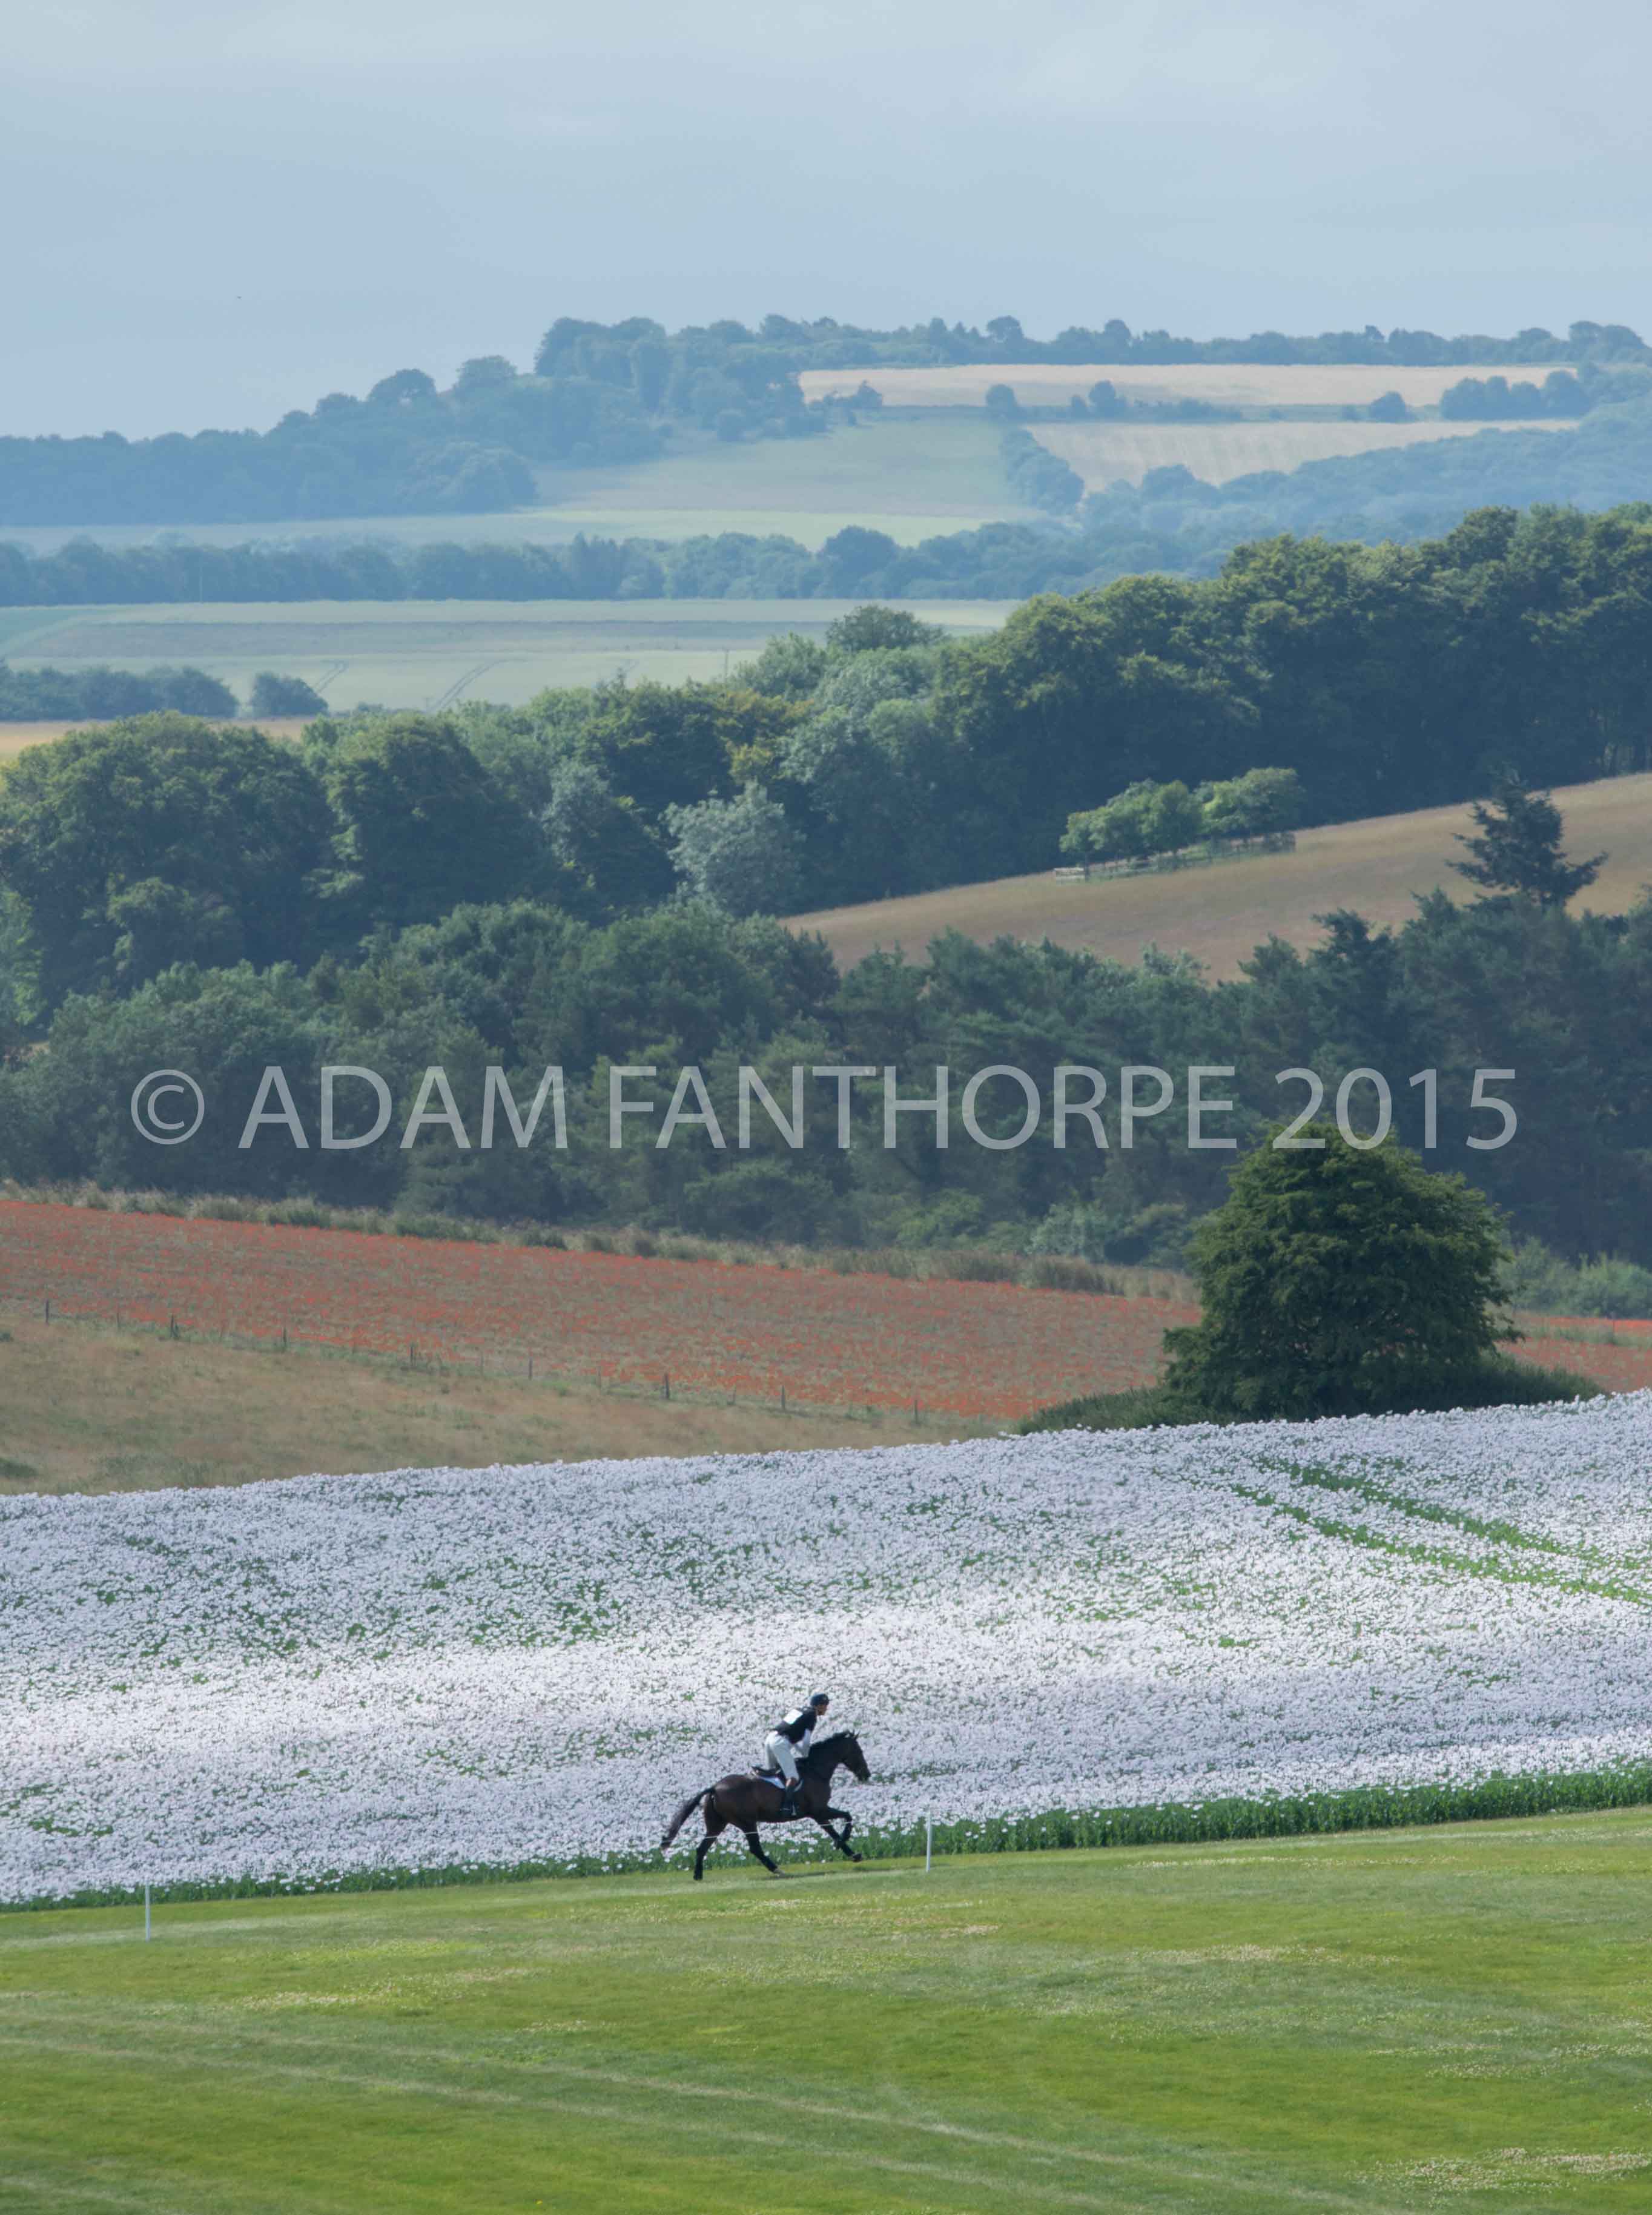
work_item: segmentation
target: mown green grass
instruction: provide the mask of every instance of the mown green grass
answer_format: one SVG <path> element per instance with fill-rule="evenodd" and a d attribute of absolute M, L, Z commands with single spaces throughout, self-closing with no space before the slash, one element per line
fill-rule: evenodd
<path fill-rule="evenodd" d="M 424 515 L 306 519 L 301 523 L 200 524 L 175 526 L 190 543 L 223 545 L 275 538 L 378 540 L 407 546 L 447 541 L 565 544 L 577 534 L 676 539 L 725 531 L 791 537 L 813 549 L 851 523 L 881 530 L 903 544 L 994 521 L 1036 519 L 1039 512 L 1016 500 L 1001 463 L 998 426 L 981 414 L 912 418 L 862 417 L 858 424 L 801 439 L 755 439 L 728 444 L 683 427 L 660 457 L 630 463 L 539 470 L 537 500 L 528 507 L 483 515 Z M 51 552 L 85 530 L 83 525 L 9 526 L 4 536 L 38 552 Z M 89 534 L 111 547 L 147 543 L 157 536 L 156 525 L 97 525 Z"/>
<path fill-rule="evenodd" d="M 720 1856 L 703 1887 L 679 1874 L 492 1888 L 165 1907 L 147 1947 L 133 1909 L 17 1915 L 0 1927 L 0 2206 L 225 2214 L 762 2208 L 780 2215 L 954 2215 L 1045 2206 L 1219 2215 L 1284 2209 L 1631 2211 L 1652 2196 L 1652 2009 L 1643 1973 L 1652 1929 L 1652 1815 L 1634 1813 L 1203 1848 L 1068 1853 L 820 1871 L 777 1884 Z"/>

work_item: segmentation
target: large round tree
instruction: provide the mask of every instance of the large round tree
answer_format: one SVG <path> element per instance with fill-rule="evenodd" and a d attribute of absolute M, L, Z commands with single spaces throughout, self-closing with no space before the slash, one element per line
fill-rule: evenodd
<path fill-rule="evenodd" d="M 1351 1144 L 1333 1126 L 1316 1124 L 1285 1149 L 1264 1143 L 1234 1170 L 1226 1203 L 1200 1227 L 1193 1248 L 1204 1311 L 1198 1325 L 1167 1333 L 1166 1396 L 1194 1414 L 1261 1418 L 1320 1416 L 1451 1404 L 1459 1388 L 1466 1400 L 1484 1401 L 1487 1364 L 1511 1328 L 1501 1309 L 1502 1245 L 1488 1202 L 1459 1176 L 1432 1173 L 1391 1138 L 1376 1147 Z"/>

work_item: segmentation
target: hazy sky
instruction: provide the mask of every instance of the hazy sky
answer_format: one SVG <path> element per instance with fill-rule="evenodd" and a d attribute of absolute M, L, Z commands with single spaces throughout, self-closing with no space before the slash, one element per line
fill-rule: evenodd
<path fill-rule="evenodd" d="M 832 5 L 615 0 L 575 11 L 552 0 L 78 0 L 11 19 L 1 152 L 11 276 L 0 371 L 0 433 L 255 426 L 408 365 L 445 380 L 465 356 L 499 351 L 524 365 L 553 316 L 651 314 L 671 324 L 777 311 L 876 323 L 1017 313 L 1033 333 L 1110 317 L 1194 334 L 1403 323 L 1500 332 L 1588 317 L 1652 329 L 1645 95 L 1652 64 L 1652 9 L 1608 0 L 1579 18 L 1528 0 L 832 0 Z"/>

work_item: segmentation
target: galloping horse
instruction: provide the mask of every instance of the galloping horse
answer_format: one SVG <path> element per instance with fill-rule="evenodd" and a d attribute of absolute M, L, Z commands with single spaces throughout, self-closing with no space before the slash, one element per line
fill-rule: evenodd
<path fill-rule="evenodd" d="M 685 1800 L 675 1812 L 660 1843 L 663 1852 L 697 1807 L 703 1812 L 706 1831 L 695 1855 L 692 1874 L 697 1881 L 702 1879 L 706 1852 L 727 1828 L 742 1832 L 748 1851 L 777 1877 L 785 1874 L 763 1850 L 757 1828 L 760 1823 L 811 1819 L 849 1859 L 857 1862 L 863 1857 L 848 1844 L 853 1815 L 830 1804 L 832 1782 L 838 1767 L 846 1767 L 863 1783 L 869 1780 L 869 1770 L 855 1733 L 844 1729 L 817 1743 L 799 1763 L 800 1785 L 795 1813 L 783 1813 L 783 1785 L 772 1771 L 731 1773 Z M 833 1831 L 831 1818 L 841 1821 L 841 1831 Z"/>

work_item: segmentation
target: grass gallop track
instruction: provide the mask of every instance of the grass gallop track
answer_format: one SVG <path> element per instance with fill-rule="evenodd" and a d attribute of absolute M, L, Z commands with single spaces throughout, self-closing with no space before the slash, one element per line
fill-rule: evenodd
<path fill-rule="evenodd" d="M 719 1860 L 703 1887 L 675 1876 L 165 1907 L 148 1945 L 132 1909 L 20 1915 L 0 1919 L 0 2206 L 206 2215 L 433 2215 L 755 2208 L 779 2215 L 992 2215 L 1041 2208 L 1208 2215 L 1462 2207 L 1511 2215 L 1629 2215 L 1652 2199 L 1652 2023 L 1643 1967 L 1652 1941 L 1652 1818 L 1631 1813 L 1195 1848 L 1022 1856 L 825 1872 L 780 1884 Z"/>

